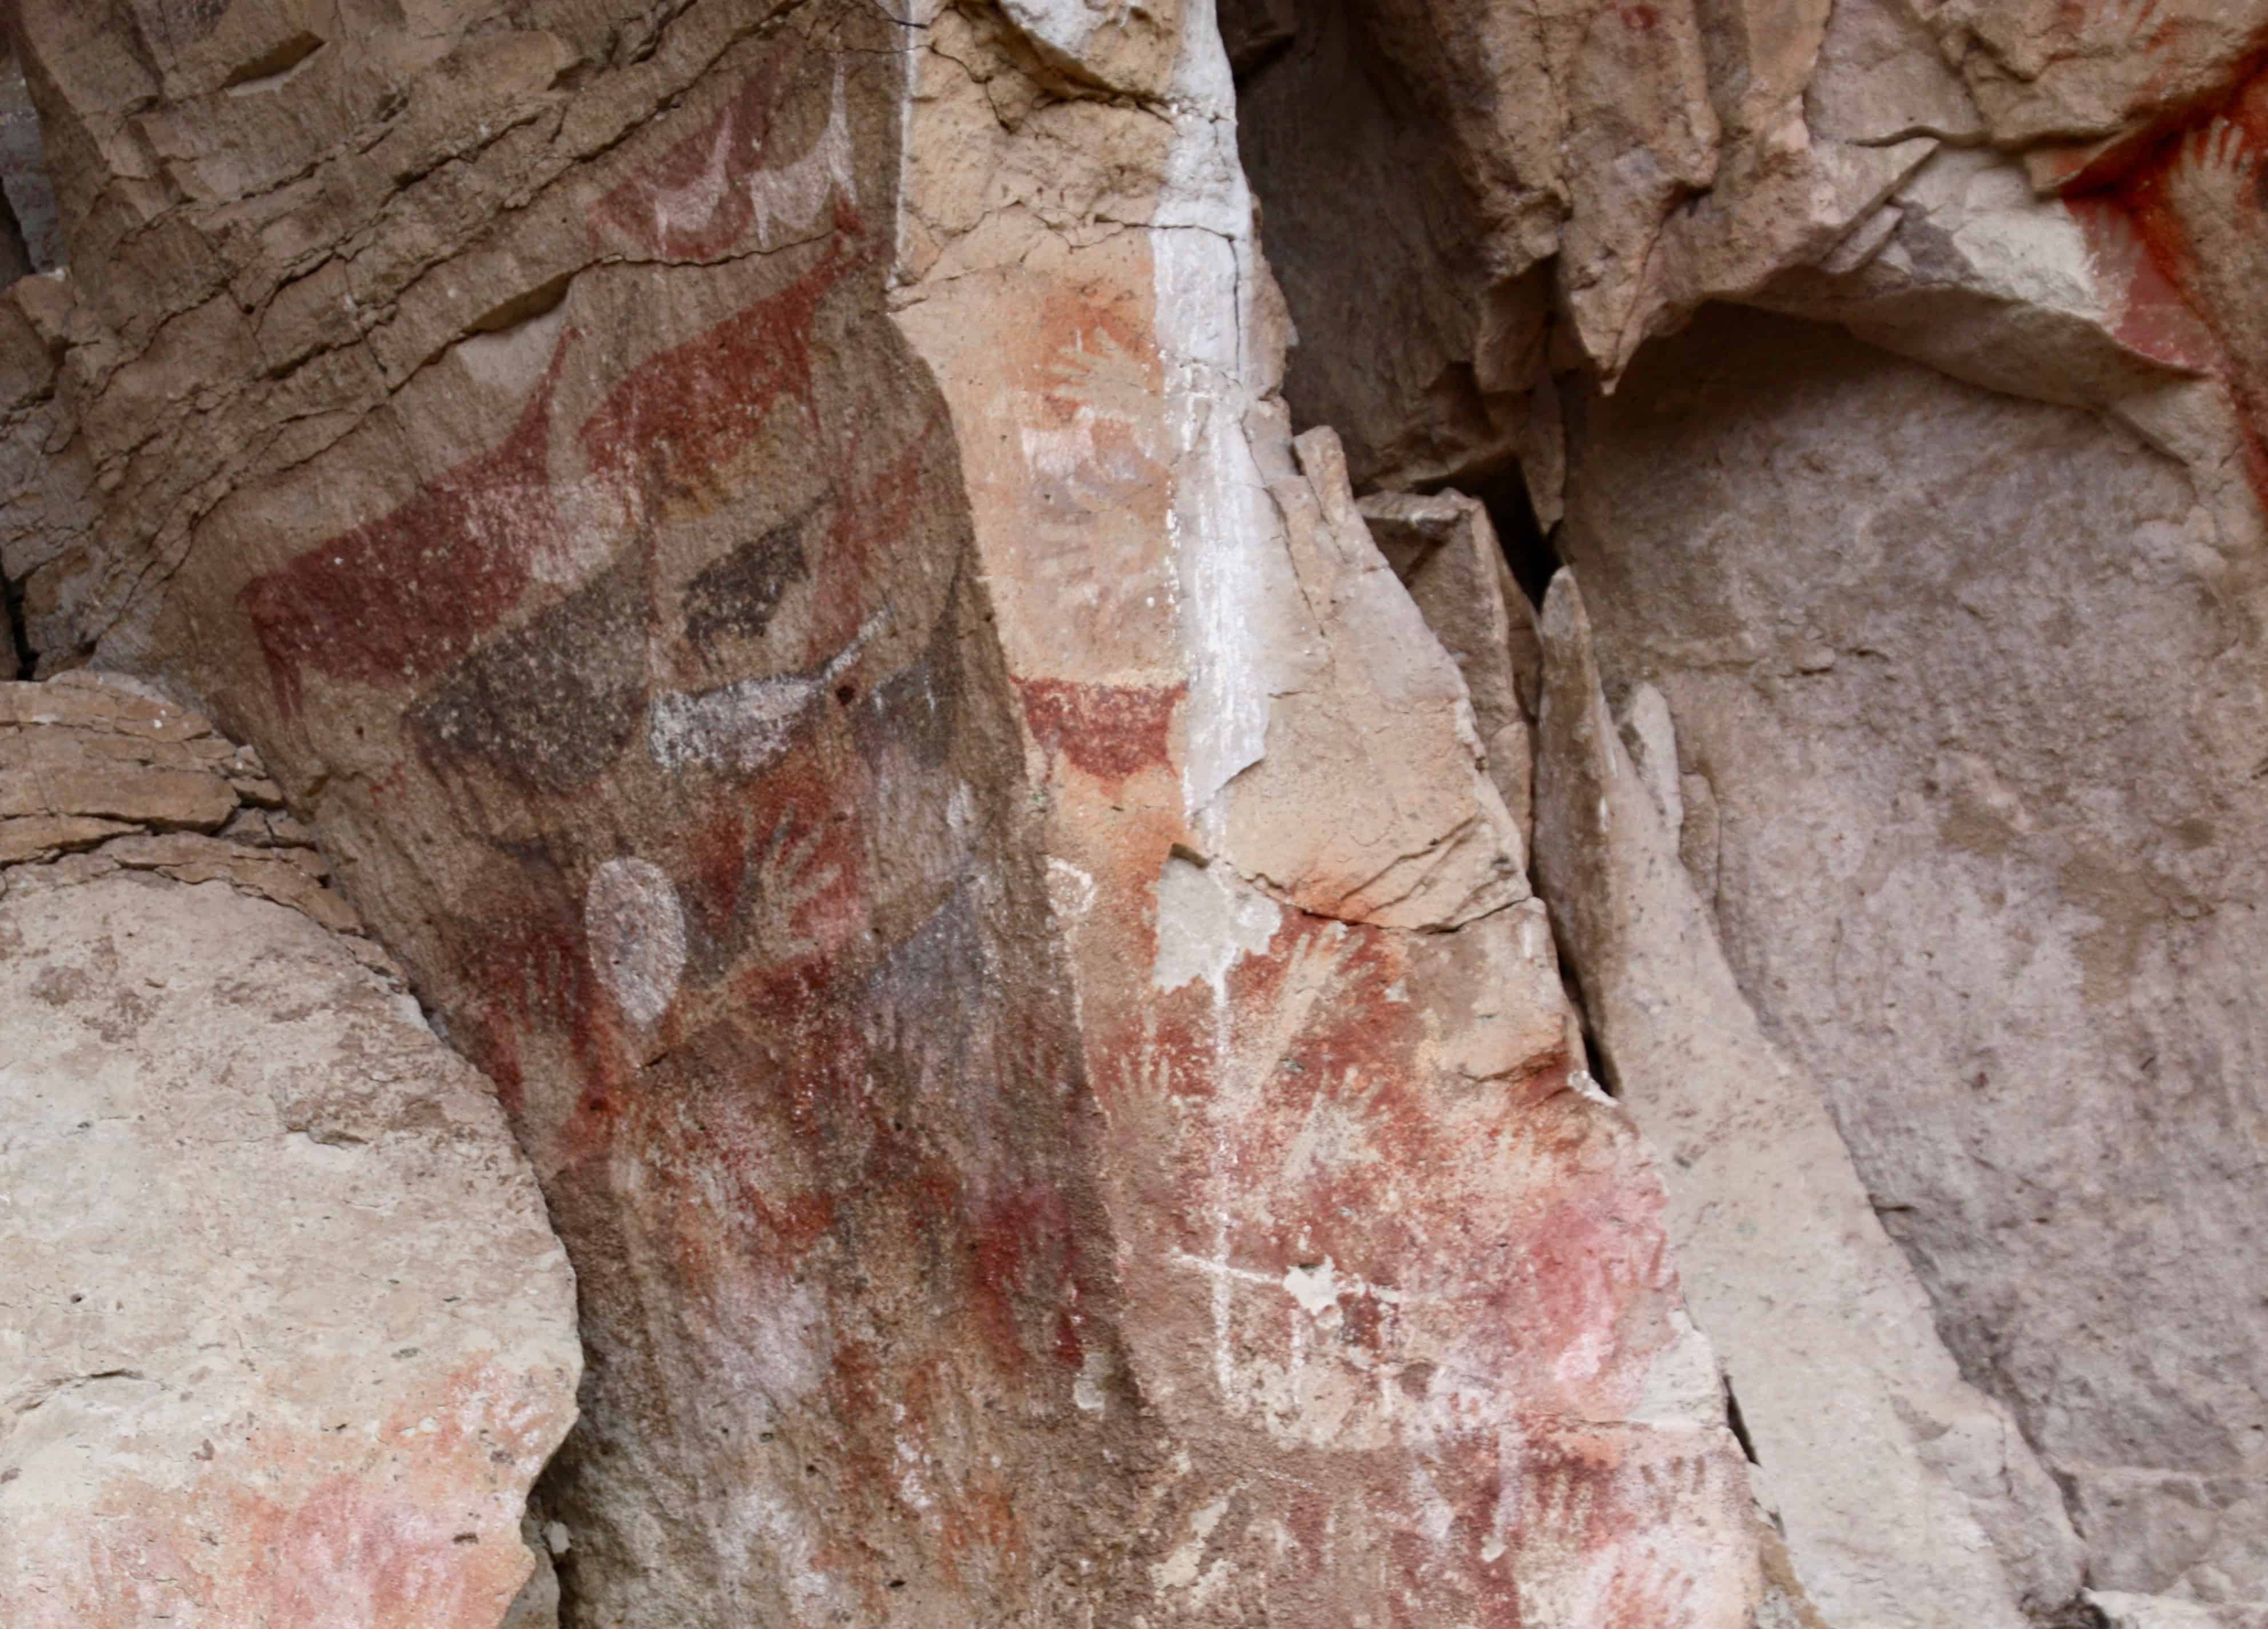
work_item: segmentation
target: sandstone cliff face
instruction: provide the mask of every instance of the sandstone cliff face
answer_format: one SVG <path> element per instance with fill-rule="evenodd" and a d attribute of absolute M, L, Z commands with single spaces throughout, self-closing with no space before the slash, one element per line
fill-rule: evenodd
<path fill-rule="evenodd" d="M 582 1420 L 545 1481 L 566 1624 L 1127 1622 L 1661 1626 L 2250 1622 L 2260 1614 L 2264 1317 L 2245 1251 L 2263 1119 L 2258 954 L 2260 248 L 2251 79 L 2268 14 L 2216 4 L 1359 0 L 1147 6 L 593 0 L 23 0 L 11 43 L 38 127 L 0 121 L 18 278 L 0 298 L 0 547 L 17 661 L 79 695 L 86 666 L 195 699 L 235 737 L 31 750 L 0 791 L 0 853 L 89 879 L 55 946 L 148 908 L 151 937 L 249 886 L 386 947 L 525 1148 L 579 1282 Z M 467 1625 L 503 1612 L 487 1552 L 425 1571 Z M 400 1590 L 341 1622 L 441 1621 Z"/>

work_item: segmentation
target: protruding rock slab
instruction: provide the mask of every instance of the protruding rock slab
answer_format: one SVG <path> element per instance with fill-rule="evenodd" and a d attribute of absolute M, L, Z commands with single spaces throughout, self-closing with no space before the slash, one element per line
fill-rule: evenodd
<path fill-rule="evenodd" d="M 14 1629 L 346 1625 L 360 1629 L 493 1629 L 531 1570 L 519 1528 L 527 1488 L 573 1420 L 579 1366 L 572 1275 L 486 1082 L 434 1038 L 412 1004 L 309 917 L 214 881 L 195 885 L 124 870 L 52 887 L 58 867 L 22 867 L 0 906 L 0 1617 Z"/>
<path fill-rule="evenodd" d="M 1469 677 L 1434 635 L 1355 504 L 1340 446 L 1329 430 L 1297 437 L 1273 393 L 1283 329 L 1228 139 L 1226 62 L 1194 36 L 1167 113 L 1086 101 L 1011 128 L 994 116 L 1014 83 L 960 11 L 936 13 L 908 141 L 919 253 L 896 310 L 952 407 L 995 627 L 1018 697 L 1086 1076 L 1105 1128 L 1096 1167 L 1119 1302 L 1109 1349 L 1082 1289 L 1080 1338 L 1096 1372 L 1078 1405 L 1156 1444 L 1119 1579 L 1098 1558 L 1080 1603 L 1098 1622 L 1592 1625 L 1734 1629 L 1750 1623 L 1758 1585 L 1749 1490 L 1708 1348 L 1684 1317 L 1660 1225 L 1660 1186 L 1626 1119 L 1580 1086 L 1548 922 L 1525 887 L 1518 827 L 1484 765 Z M 1056 246 L 1027 226 L 1094 178 L 1062 154 L 1142 153 L 1164 131 L 1155 228 Z M 990 175 L 1048 178 L 1026 205 L 981 219 L 927 166 L 949 151 Z"/>
<path fill-rule="evenodd" d="M 1485 768 L 1521 834 L 1523 855 L 1529 851 L 1532 823 L 1533 715 L 1538 692 L 1540 656 L 1533 609 L 1515 582 L 1485 508 L 1476 499 L 1447 491 L 1429 495 L 1394 493 L 1366 496 L 1359 505 L 1369 532 L 1423 615 L 1428 627 L 1455 664 L 1469 693 L 1475 730 L 1485 750 Z"/>
<path fill-rule="evenodd" d="M 1687 829 L 1687 863 L 1712 878 L 1713 928 L 1767 1035 L 1824 1089 L 1877 1211 L 1915 1263 L 1963 1371 L 2010 1405 L 2066 1492 L 2097 1589 L 2179 1596 L 2240 1616 L 2268 1602 L 2260 1513 L 2268 1494 L 2268 1274 L 2250 1240 L 2261 1228 L 2257 1152 L 2268 1133 L 2263 766 L 2268 759 L 2262 554 L 2251 534 L 2226 525 L 2208 479 L 2088 415 L 1977 391 L 1820 328 L 1724 312 L 1703 319 L 1609 397 L 1571 412 L 1568 521 L 1559 539 L 1594 606 L 1609 694 L 1651 683 L 1668 700 L 1688 811 L 1714 810 L 1714 835 Z"/>
<path fill-rule="evenodd" d="M 2073 1601 L 2080 1583 L 2078 1545 L 2051 1482 L 2007 1415 L 1964 1383 L 1932 1324 L 1929 1303 L 1911 1268 L 1881 1225 L 1816 1085 L 1793 1070 L 1744 1000 L 1680 859 L 1660 781 L 1631 760 L 1602 693 L 1587 618 L 1571 572 L 1554 580 L 1541 621 L 1545 679 L 1537 780 L 1537 862 L 1622 1098 L 1666 1164 L 1668 1226 L 1691 1305 L 1724 1361 L 1787 1559 L 1780 1589 L 1833 1625 L 1955 1624 L 2015 1629 Z M 1658 723 L 1646 769 L 1675 752 Z M 1658 695 L 1641 688 L 1631 713 L 1663 716 Z"/>

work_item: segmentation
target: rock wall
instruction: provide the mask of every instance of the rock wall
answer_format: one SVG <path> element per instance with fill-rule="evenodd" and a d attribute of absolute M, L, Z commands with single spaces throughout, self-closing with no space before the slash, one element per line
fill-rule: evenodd
<path fill-rule="evenodd" d="M 1698 325 L 1659 354 L 1678 398 L 1642 389 L 1576 408 L 1565 547 L 1594 598 L 1609 682 L 1658 685 L 1676 729 L 1665 770 L 1683 790 L 1688 848 L 1727 953 L 1766 1026 L 1822 1082 L 1881 1217 L 1932 1284 L 1945 1338 L 1970 1376 L 2008 1401 L 2065 1489 L 2098 1587 L 2248 1606 L 2268 1597 L 2257 1552 L 2264 1336 L 2249 1253 L 2235 1244 L 2257 1209 L 2250 1173 L 2268 1028 L 2254 995 L 2264 884 L 2257 771 L 2268 751 L 2250 552 L 2229 549 L 2182 465 L 2087 414 L 1992 396 L 1819 328 L 1730 313 Z"/>
<path fill-rule="evenodd" d="M 2250 1160 L 2264 1126 L 2256 980 L 2263 755 L 2257 246 L 2258 6 L 1837 4 L 1827 7 L 1405 8 L 1381 0 L 1300 13 L 1244 70 L 1246 148 L 1292 315 L 1313 356 L 1288 377 L 1295 416 L 1349 425 L 1360 476 L 1394 488 L 1469 481 L 1516 537 L 1523 496 L 1582 578 L 1617 726 L 1545 740 L 1542 877 L 1616 1084 L 1665 1156 L 1678 1256 L 1738 1389 L 1766 1489 L 1814 1462 L 1803 1430 L 1769 1446 L 1820 1354 L 1787 1346 L 1790 1316 L 1766 1320 L 1771 1398 L 1749 1399 L 1735 1309 L 1711 1305 L 1763 1266 L 1749 1245 L 1707 1244 L 1773 1163 L 1759 1152 L 1707 1170 L 1764 1121 L 1786 1147 L 1815 1090 L 1847 1140 L 1858 1181 L 1929 1293 L 1947 1352 L 2023 1429 L 2005 1475 L 1988 1442 L 1952 1486 L 2040 1504 L 2030 1461 L 2059 1484 L 2092 1589 L 2123 1620 L 2251 1622 L 2262 1609 L 2254 1484 L 2264 1334 L 2237 1236 L 2257 1223 Z M 1762 1274 L 1784 1301 L 1838 1258 L 1851 1273 L 1881 1258 L 1819 1197 L 1775 1207 L 1815 1235 L 1801 1260 Z M 1793 1572 L 1817 1588 L 1852 1536 L 1816 1497 L 1782 1516 Z M 1851 331 L 1714 312 L 1639 349 L 1704 297 L 1734 297 Z M 1616 122 L 1621 185 L 1581 179 L 1591 142 Z M 1918 1541 L 1906 1553 L 1940 1589 L 1959 1574 Z M 1793 1073 L 1814 1081 L 1768 1108 L 1757 1084 Z M 1388 230 L 1342 232 L 1349 194 Z M 1616 253 L 1617 218 L 1653 233 L 1638 254 Z M 1999 1533 L 2002 1563 L 2057 1549 Z M 2038 1573 L 2007 1598 L 2050 1611 Z M 1432 169 L 1390 161 L 1396 142 L 1422 145 Z"/>
<path fill-rule="evenodd" d="M 1661 1245 L 1659 1188 L 1627 1123 L 1575 1079 L 1551 943 L 1458 675 L 1369 539 L 1328 434 L 1294 445 L 1274 389 L 1281 341 L 1234 152 L 1229 74 L 1210 17 L 922 17 L 917 50 L 873 11 L 690 6 L 649 31 L 563 7 L 336 26 L 285 11 L 34 11 L 25 33 L 78 268 L 39 340 L 92 470 L 102 524 L 74 545 L 34 520 L 26 623 L 43 661 L 87 655 L 191 687 L 254 741 L 455 1041 L 497 1082 L 581 1277 L 585 1421 L 547 1493 L 573 1536 L 562 1591 L 587 1623 L 1120 1615 L 1743 1620 L 1757 1584 L 1745 1471 Z"/>
<path fill-rule="evenodd" d="M 567 1548 L 515 1611 L 590 1625 L 871 1621 L 1926 1626 L 2250 1622 L 2268 1609 L 2258 1552 L 2263 1324 L 2243 1252 L 2263 1112 L 2253 980 L 2262 739 L 2255 76 L 2268 6 L 1975 0 L 1236 0 L 1231 6 L 710 0 L 24 0 L 11 31 L 39 139 L 0 118 L 13 282 L 0 299 L 0 561 L 17 665 L 114 671 L 209 710 L 274 776 L 188 741 L 136 745 L 134 784 L 44 745 L 0 793 L 0 850 L 121 887 L 257 887 L 382 943 L 524 1146 L 579 1280 L 583 1413 L 541 1495 Z"/>
<path fill-rule="evenodd" d="M 44 685 L 0 684 L 0 1617 L 22 1629 L 68 1629 L 157 1621 L 211 1625 L 291 1622 L 489 1629 L 549 1562 L 521 1545 L 528 1487 L 575 1418 L 574 1278 L 488 1084 L 437 1040 L 353 917 L 251 753 L 140 686 L 74 672 Z M 516 1622 L 545 1624 L 531 1584 Z"/>

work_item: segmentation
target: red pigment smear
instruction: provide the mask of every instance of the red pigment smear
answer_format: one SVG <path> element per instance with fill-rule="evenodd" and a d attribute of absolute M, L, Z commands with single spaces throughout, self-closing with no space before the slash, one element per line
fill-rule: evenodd
<path fill-rule="evenodd" d="M 1148 767 L 1169 767 L 1170 730 L 1174 713 L 1186 696 L 1187 686 L 1120 686 L 1049 679 L 1015 679 L 1032 735 L 1051 753 L 1059 753 L 1077 769 L 1104 781 L 1120 782 Z"/>
<path fill-rule="evenodd" d="M 748 880 L 751 838 L 747 818 L 739 805 L 727 802 L 717 810 L 713 817 L 695 829 L 685 839 L 691 877 L 679 884 L 681 897 L 690 913 L 706 927 L 711 937 L 720 936 L 729 925 Z"/>
<path fill-rule="evenodd" d="M 861 606 L 869 600 L 887 602 L 887 583 L 870 582 L 876 552 L 902 541 L 909 532 L 925 495 L 934 490 L 929 481 L 932 459 L 950 459 L 950 447 L 939 444 L 949 429 L 941 415 L 931 419 L 906 446 L 864 484 L 855 484 L 846 468 L 838 481 L 838 504 L 826 535 L 827 547 L 816 565 L 823 583 L 864 584 L 864 595 L 847 586 L 843 591 L 823 593 L 836 620 L 817 625 L 816 637 L 836 648 L 853 635 L 865 613 Z"/>
<path fill-rule="evenodd" d="M 862 481 L 854 463 L 860 450 L 856 444 L 823 448 L 819 457 L 831 468 L 830 517 L 811 559 L 814 583 L 806 605 L 807 624 L 802 639 L 806 660 L 816 665 L 842 653 L 860 634 L 874 607 L 888 605 L 892 588 L 887 576 L 924 515 L 939 510 L 940 488 L 934 477 L 940 467 L 949 469 L 948 426 L 941 415 L 930 420 L 902 451 Z"/>
<path fill-rule="evenodd" d="M 972 1219 L 973 1289 L 980 1325 L 1003 1370 L 1011 1375 L 1022 1373 L 1028 1357 L 1018 1316 L 1020 1303 L 1041 1303 L 1059 1300 L 1061 1257 L 1071 1236 L 1071 1214 L 1061 1193 L 1049 1185 L 1030 1183 L 985 1201 Z"/>
<path fill-rule="evenodd" d="M 309 668 L 334 679 L 394 689 L 458 659 L 511 611 L 530 582 L 531 561 L 563 537 L 563 525 L 553 502 L 546 456 L 549 406 L 574 330 L 562 334 L 543 378 L 507 437 L 495 450 L 455 466 L 393 511 L 304 552 L 281 569 L 252 579 L 238 595 L 265 657 L 277 703 L 288 719 L 298 711 L 303 672 Z"/>
<path fill-rule="evenodd" d="M 619 1032 L 611 1002 L 603 998 L 590 969 L 578 923 L 555 909 L 538 920 L 502 910 L 495 920 L 504 924 L 467 950 L 460 961 L 461 977 L 482 994 L 473 1033 L 480 1053 L 474 1061 L 510 1079 L 512 1094 L 524 1098 L 523 1049 L 530 1038 L 565 1034 L 582 1090 L 560 1134 L 571 1163 L 604 1154 L 610 1145 L 626 1089 L 637 1069 Z"/>
<path fill-rule="evenodd" d="M 2131 244 L 2139 242 L 2145 260 L 2135 267 L 2113 328 L 2120 341 L 2153 358 L 2213 373 L 2228 383 L 2238 400 L 2250 479 L 2264 503 L 2268 503 L 2268 445 L 2264 445 L 2260 417 L 2266 405 L 2250 399 L 2260 386 L 2242 378 L 2218 339 L 2216 315 L 2200 292 L 2199 266 L 2169 194 L 2168 176 L 2191 137 L 2220 120 L 2235 126 L 2254 152 L 2268 153 L 2268 79 L 2256 72 L 2220 106 L 2200 111 L 2145 143 L 2127 145 L 2131 166 L 2104 176 L 2099 187 L 2066 201 L 2100 263 L 2132 262 Z"/>
<path fill-rule="evenodd" d="M 344 1592 L 360 1596 L 373 1622 L 431 1623 L 438 1628 L 473 1622 L 479 1607 L 468 1597 L 478 1584 L 456 1560 L 450 1537 L 412 1499 L 394 1495 L 344 1474 L 328 1479 L 288 1513 L 266 1504 L 256 1528 L 274 1568 L 276 1603 L 313 1622 L 328 1614 Z"/>
<path fill-rule="evenodd" d="M 496 1085 L 498 1100 L 516 1133 L 524 1132 L 525 1078 L 517 1030 L 497 1012 L 485 1009 L 478 1012 L 471 1032 L 472 1043 L 467 1051 L 474 1062 Z"/>
<path fill-rule="evenodd" d="M 818 265 L 787 287 L 678 346 L 661 351 L 630 371 L 578 433 L 593 474 L 619 493 L 634 512 L 710 510 L 736 487 L 728 466 L 754 443 L 764 417 L 784 395 L 792 395 L 812 413 L 812 329 L 817 309 L 826 295 L 865 265 L 866 256 L 844 257 L 836 245 Z M 857 226 L 838 216 L 838 231 Z"/>

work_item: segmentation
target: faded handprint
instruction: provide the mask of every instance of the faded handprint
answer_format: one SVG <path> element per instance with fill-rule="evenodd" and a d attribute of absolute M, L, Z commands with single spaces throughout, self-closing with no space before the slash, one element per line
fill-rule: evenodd
<path fill-rule="evenodd" d="M 1347 928 L 1333 922 L 1297 939 L 1282 965 L 1265 1008 L 1255 1013 L 1238 1012 L 1236 1026 L 1237 1043 L 1226 1070 L 1237 1097 L 1264 1096 L 1266 1088 L 1324 998 L 1339 991 L 1353 947 Z"/>
<path fill-rule="evenodd" d="M 2257 158 L 2245 132 L 2231 120 L 2220 118 L 2185 136 L 2166 175 L 2170 202 L 2185 214 L 2197 210 L 2209 219 L 2216 211 L 2233 215 L 2246 207 L 2257 213 Z"/>
<path fill-rule="evenodd" d="M 1690 1508 L 1707 1493 L 1712 1475 L 1720 1463 L 1704 1453 L 1683 1453 L 1648 1460 L 1638 1465 L 1638 1479 L 1647 1508 L 1667 1521 L 1678 1510 Z"/>
<path fill-rule="evenodd" d="M 1056 349 L 1042 369 L 1048 392 L 1071 396 L 1105 411 L 1116 410 L 1113 415 L 1130 417 L 1145 414 L 1155 395 L 1154 366 L 1102 320 L 1076 328 L 1066 343 Z"/>
<path fill-rule="evenodd" d="M 2058 8 L 2056 32 L 2072 39 L 2072 55 L 2097 55 L 2150 50 L 2163 36 L 2173 20 L 2162 0 L 2064 0 Z"/>
<path fill-rule="evenodd" d="M 2227 353 L 2235 393 L 2257 424 L 2268 410 L 2268 216 L 2263 209 L 2260 151 L 2249 134 L 2235 121 L 2223 117 L 2185 136 L 2161 177 L 2163 203 L 2176 231 L 2182 288 Z"/>
<path fill-rule="evenodd" d="M 1064 501 L 1077 500 L 1084 509 L 1108 509 L 1157 481 L 1158 466 L 1144 431 L 1153 417 L 1155 386 L 1151 366 L 1100 317 L 1077 326 L 1040 368 L 1041 390 L 1019 393 L 1018 433 L 1027 464 L 1036 476 Z"/>
<path fill-rule="evenodd" d="M 821 854 L 826 828 L 818 823 L 797 826 L 795 811 L 791 805 L 772 827 L 756 860 L 748 935 L 767 959 L 776 965 L 803 958 L 818 951 L 822 944 L 802 921 L 806 909 L 836 888 L 844 877 L 843 867 Z"/>
<path fill-rule="evenodd" d="M 1560 1464 L 1537 1472 L 1528 1486 L 1522 1523 L 1523 1530 L 1534 1537 L 1553 1536 L 1578 1541 L 1587 1530 L 1596 1502 L 1596 1483 L 1601 1473 L 1587 1467 Z"/>
<path fill-rule="evenodd" d="M 1690 1608 L 1697 1583 L 1689 1567 L 1649 1548 L 1625 1554 L 1609 1581 L 1598 1623 L 1602 1629 L 1677 1629 L 1696 1620 Z"/>

